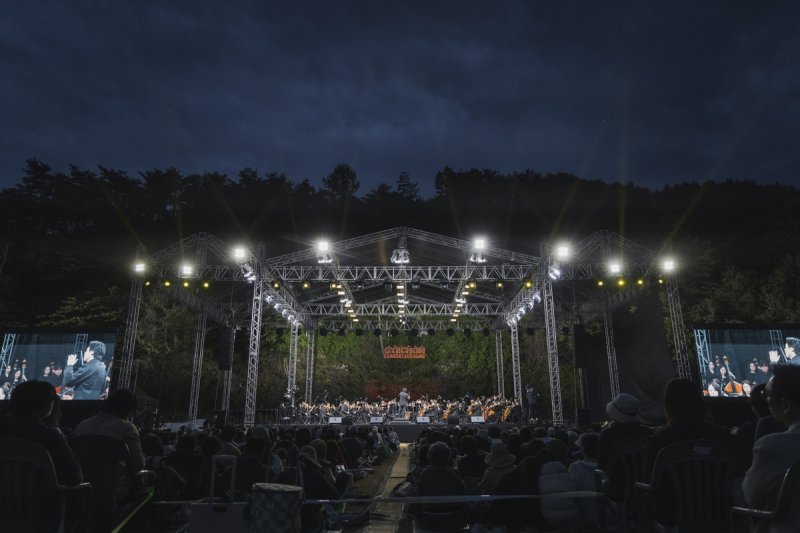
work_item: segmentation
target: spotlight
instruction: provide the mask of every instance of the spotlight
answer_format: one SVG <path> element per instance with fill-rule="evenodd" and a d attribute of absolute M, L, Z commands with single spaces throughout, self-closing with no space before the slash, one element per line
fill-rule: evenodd
<path fill-rule="evenodd" d="M 211 283 L 207 280 L 205 280 L 202 282 L 202 286 L 205 290 L 206 289 L 210 288 Z"/>
<path fill-rule="evenodd" d="M 276 290 L 280 288 L 280 282 L 276 280 L 272 282 L 272 288 Z"/>
<path fill-rule="evenodd" d="M 150 280 L 146 280 L 145 282 L 144 280 L 144 285 L 145 287 L 149 287 L 151 285 L 151 281 Z"/>
<path fill-rule="evenodd" d="M 501 280 L 497 280 L 495 284 L 495 287 L 498 289 L 503 289 L 504 285 L 504 282 Z"/>
<path fill-rule="evenodd" d="M 466 337 L 470 337 L 471 335 L 471 329 L 469 328 L 464 328 L 463 331 L 464 336 Z"/>
<path fill-rule="evenodd" d="M 676 264 L 675 260 L 671 259 L 665 259 L 662 264 L 662 270 L 666 273 L 670 273 L 674 272 L 676 268 Z"/>
<path fill-rule="evenodd" d="M 359 290 L 364 289 L 365 285 L 363 281 L 356 281 L 354 285 L 355 289 Z"/>
<path fill-rule="evenodd" d="M 397 328 L 391 328 L 389 333 L 391 337 L 397 336 L 399 332 Z"/>
<path fill-rule="evenodd" d="M 134 272 L 140 274 L 146 272 L 146 264 L 142 262 L 136 262 L 134 266 Z"/>
<path fill-rule="evenodd" d="M 483 335 L 487 337 L 490 336 L 491 332 L 490 328 L 486 327 L 485 326 L 482 330 Z"/>
<path fill-rule="evenodd" d="M 190 286 L 189 282 L 184 280 L 182 284 L 183 288 L 189 288 Z"/>
<path fill-rule="evenodd" d="M 380 328 L 376 328 L 373 330 L 373 334 L 376 336 L 380 336 L 381 334 L 382 333 Z"/>
<path fill-rule="evenodd" d="M 602 280 L 597 280 L 597 286 L 599 287 L 603 287 L 604 285 L 604 281 Z"/>
<path fill-rule="evenodd" d="M 330 289 L 333 290 L 337 289 L 338 288 L 338 284 L 334 281 L 330 283 Z"/>
<path fill-rule="evenodd" d="M 622 268 L 621 264 L 618 262 L 614 261 L 614 262 L 609 263 L 608 268 L 609 272 L 613 275 L 614 274 L 618 274 L 621 272 Z"/>
<path fill-rule="evenodd" d="M 433 328 L 429 328 L 427 331 L 428 336 L 434 336 L 436 332 L 437 331 Z"/>
<path fill-rule="evenodd" d="M 645 283 L 644 279 L 640 279 L 642 278 L 638 279 L 637 280 L 636 282 L 637 286 L 643 286 Z"/>
<path fill-rule="evenodd" d="M 474 280 L 469 280 L 467 283 L 467 287 L 471 290 L 472 290 L 476 289 L 477 285 L 477 282 Z"/>
<path fill-rule="evenodd" d="M 533 281 L 530 279 L 525 278 L 522 282 L 523 287 L 526 289 L 531 289 L 533 286 Z"/>
<path fill-rule="evenodd" d="M 340 336 L 344 336 L 346 335 L 346 331 L 345 328 L 340 328 L 338 331 L 338 335 Z"/>
<path fill-rule="evenodd" d="M 622 288 L 623 287 L 626 285 L 626 280 L 622 278 L 619 278 L 616 283 L 618 287 Z"/>
<path fill-rule="evenodd" d="M 166 287 L 170 287 L 171 285 L 171 281 L 169 280 L 164 280 L 163 282 L 163 286 Z"/>
<path fill-rule="evenodd" d="M 323 336 L 327 336 L 328 332 L 327 328 L 323 327 L 322 326 L 319 330 L 319 335 L 325 337 Z"/>
<path fill-rule="evenodd" d="M 410 335 L 413 337 L 418 337 L 420 332 L 419 331 L 417 328 L 412 328 L 410 331 Z"/>
<path fill-rule="evenodd" d="M 180 275 L 182 278 L 186 278 L 191 277 L 194 275 L 194 269 L 192 265 L 187 264 L 183 264 L 180 268 Z"/>
<path fill-rule="evenodd" d="M 307 290 L 311 288 L 311 284 L 310 281 L 306 280 L 304 280 L 301 285 L 302 289 L 303 289 Z"/>
<path fill-rule="evenodd" d="M 556 256 L 561 259 L 565 259 L 569 257 L 570 253 L 570 249 L 568 245 L 564 244 L 561 244 L 556 247 Z"/>
<path fill-rule="evenodd" d="M 454 335 L 454 331 L 452 328 L 448 328 L 446 331 L 446 335 L 449 337 L 451 337 Z"/>
<path fill-rule="evenodd" d="M 664 282 L 664 279 L 660 277 L 658 279 L 658 283 L 661 284 L 665 283 Z"/>
<path fill-rule="evenodd" d="M 233 256 L 236 261 L 241 262 L 245 261 L 248 255 L 247 250 L 243 247 L 235 247 L 233 250 Z"/>
<path fill-rule="evenodd" d="M 559 266 L 555 264 L 551 264 L 548 268 L 548 276 L 549 276 L 551 280 L 557 280 L 561 278 L 562 272 Z"/>
<path fill-rule="evenodd" d="M 355 335 L 359 337 L 363 336 L 364 331 L 362 328 L 358 328 L 356 329 L 355 330 Z"/>

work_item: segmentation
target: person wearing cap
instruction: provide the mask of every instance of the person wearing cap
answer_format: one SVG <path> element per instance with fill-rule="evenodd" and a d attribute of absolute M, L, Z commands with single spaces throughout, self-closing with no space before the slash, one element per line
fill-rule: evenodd
<path fill-rule="evenodd" d="M 489 454 L 485 457 L 484 461 L 487 467 L 481 480 L 478 484 L 478 488 L 482 494 L 487 494 L 491 493 L 499 481 L 505 474 L 513 469 L 517 457 L 510 453 L 506 444 L 502 441 L 493 443 Z"/>
<path fill-rule="evenodd" d="M 630 437 L 651 435 L 651 431 L 640 423 L 637 417 L 640 403 L 636 397 L 628 393 L 621 393 L 606 405 L 606 411 L 611 421 L 610 425 L 601 431 L 597 447 L 597 454 L 598 468 L 605 470 L 608 466 L 607 462 L 613 445 L 620 440 Z"/>

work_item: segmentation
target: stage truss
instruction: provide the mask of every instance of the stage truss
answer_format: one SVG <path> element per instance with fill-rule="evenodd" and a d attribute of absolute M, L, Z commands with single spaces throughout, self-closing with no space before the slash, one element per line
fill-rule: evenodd
<path fill-rule="evenodd" d="M 263 312 L 275 313 L 284 320 L 291 333 L 287 367 L 287 396 L 295 398 L 298 337 L 302 328 L 308 338 L 304 399 L 313 399 L 315 336 L 357 330 L 358 334 L 375 330 L 471 332 L 496 335 L 497 393 L 505 397 L 502 330 L 509 330 L 514 396 L 522 405 L 522 382 L 518 336 L 519 329 L 531 314 L 542 312 L 545 329 L 553 424 L 564 424 L 557 345 L 559 326 L 577 322 L 579 316 L 556 316 L 554 285 L 571 280 L 609 279 L 609 261 L 619 260 L 617 276 L 629 278 L 652 276 L 660 254 L 612 232 L 600 231 L 573 245 L 568 258 L 562 257 L 553 243 L 542 243 L 540 257 L 488 246 L 476 251 L 474 243 L 405 227 L 399 227 L 330 244 L 324 257 L 316 247 L 268 258 L 263 244 L 234 259 L 232 245 L 208 233 L 194 234 L 150 256 L 142 245 L 137 248 L 136 261 L 147 266 L 132 282 L 118 386 L 129 387 L 144 280 L 178 280 L 169 290 L 170 296 L 199 314 L 188 419 L 196 419 L 207 320 L 233 329 L 250 329 L 244 423 L 249 428 L 254 422 L 258 376 L 259 343 Z M 601 296 L 582 306 L 580 319 L 603 317 L 611 390 L 615 395 L 619 390 L 611 311 L 638 296 L 635 286 L 624 289 L 600 291 Z M 678 287 L 674 276 L 662 277 L 671 320 L 677 375 L 691 379 Z M 224 282 L 253 285 L 249 301 L 236 302 L 181 288 L 181 280 Z M 381 258 L 370 252 L 372 245 L 394 243 L 394 256 L 405 257 L 410 263 L 397 265 L 376 264 Z M 222 405 L 229 408 L 231 372 L 225 371 Z M 191 272 L 182 270 L 181 265 L 188 257 L 194 261 Z M 403 287 L 402 305 L 393 292 Z M 499 289 L 486 289 L 487 282 L 494 282 Z M 414 265 L 417 251 L 422 259 Z"/>

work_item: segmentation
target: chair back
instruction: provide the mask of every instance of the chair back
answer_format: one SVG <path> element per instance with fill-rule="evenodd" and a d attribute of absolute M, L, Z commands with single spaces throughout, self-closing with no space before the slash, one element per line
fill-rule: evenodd
<path fill-rule="evenodd" d="M 775 510 L 775 517 L 770 520 L 776 524 L 786 524 L 785 529 L 787 531 L 800 528 L 800 522 L 798 514 L 800 511 L 800 460 L 791 465 L 785 474 L 778 493 L 778 498 Z"/>
<path fill-rule="evenodd" d="M 607 497 L 617 502 L 627 502 L 631 501 L 634 483 L 638 481 L 644 481 L 647 465 L 650 442 L 650 436 L 633 436 L 621 439 L 613 444 L 609 453 L 606 471 L 609 477 L 609 484 L 607 488 Z"/>
<path fill-rule="evenodd" d="M 705 533 L 730 530 L 729 512 L 733 504 L 731 489 L 740 468 L 738 452 L 733 445 L 722 441 L 704 440 L 691 440 L 665 446 L 657 455 L 654 463 L 651 483 L 662 517 L 666 515 L 668 520 L 673 520 L 678 531 L 701 531 Z"/>
<path fill-rule="evenodd" d="M 123 441 L 109 437 L 97 435 L 86 435 L 70 439 L 70 447 L 82 469 L 85 480 L 90 482 L 93 486 L 91 506 L 92 520 L 97 531 L 103 531 L 110 528 L 113 523 L 113 513 L 115 505 L 115 497 L 118 493 L 118 485 L 126 481 L 125 466 L 129 454 L 127 446 Z"/>
<path fill-rule="evenodd" d="M 25 532 L 46 531 L 56 529 L 63 515 L 62 503 L 58 499 L 58 484 L 54 466 L 48 450 L 41 445 L 26 440 L 11 438 L 0 438 L 0 470 L 2 477 L 0 489 L 0 522 L 4 531 Z"/>
<path fill-rule="evenodd" d="M 464 528 L 466 515 L 465 510 L 461 509 L 439 511 L 429 510 L 422 510 L 414 523 L 414 531 L 418 533 L 427 532 L 450 532 L 459 531 Z"/>

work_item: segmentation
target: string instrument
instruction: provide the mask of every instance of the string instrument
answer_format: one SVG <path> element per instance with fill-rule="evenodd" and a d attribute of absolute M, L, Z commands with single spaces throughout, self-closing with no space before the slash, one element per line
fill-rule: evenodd
<path fill-rule="evenodd" d="M 742 384 L 734 380 L 730 380 L 724 385 L 723 390 L 724 392 L 730 395 L 735 395 L 739 396 L 743 395 L 743 389 Z"/>
<path fill-rule="evenodd" d="M 509 405 L 505 407 L 501 416 L 501 421 L 506 422 L 509 420 L 513 407 Z"/>

